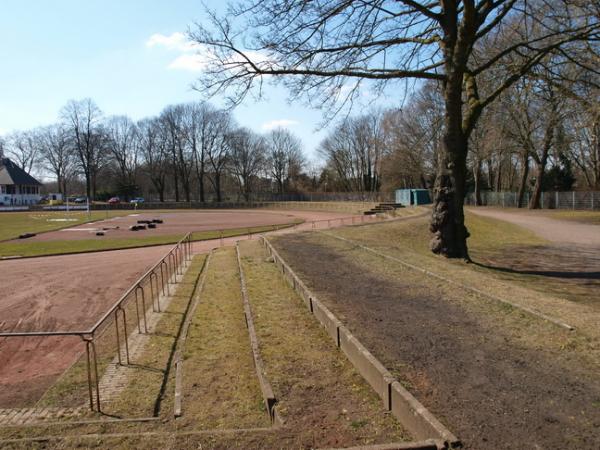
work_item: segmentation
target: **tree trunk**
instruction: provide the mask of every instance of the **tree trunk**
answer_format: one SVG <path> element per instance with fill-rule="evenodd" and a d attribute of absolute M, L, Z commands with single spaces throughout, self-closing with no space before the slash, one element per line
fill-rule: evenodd
<path fill-rule="evenodd" d="M 221 191 L 220 177 L 220 172 L 215 172 L 215 183 L 214 183 L 217 199 L 217 201 L 219 204 L 222 200 Z"/>
<path fill-rule="evenodd" d="M 198 175 L 199 191 L 200 197 L 200 201 L 204 203 L 205 201 L 204 177 L 204 162 L 202 161 L 200 165 L 200 170 Z"/>
<path fill-rule="evenodd" d="M 535 184 L 533 190 L 529 205 L 529 209 L 540 209 L 540 200 L 541 196 L 543 171 L 542 166 L 538 165 L 537 175 Z"/>
<path fill-rule="evenodd" d="M 542 187 L 542 182 L 545 175 L 545 170 L 547 162 L 547 152 L 537 164 L 536 181 L 533 190 L 529 205 L 529 209 L 540 209 L 540 202 Z"/>
<path fill-rule="evenodd" d="M 502 188 L 502 175 L 503 170 L 502 165 L 502 161 L 499 161 L 497 170 L 496 174 L 495 187 L 495 192 L 501 192 Z"/>
<path fill-rule="evenodd" d="M 178 202 L 179 200 L 179 189 L 178 174 L 178 170 L 176 166 L 174 166 L 174 178 L 173 176 L 175 195 L 175 201 Z"/>
<path fill-rule="evenodd" d="M 464 224 L 464 213 L 463 209 L 466 184 L 466 156 L 468 148 L 468 142 L 460 129 L 451 130 L 447 127 L 437 176 L 434 187 L 433 209 L 430 230 L 434 235 L 430 243 L 430 247 L 433 252 L 450 258 L 461 258 L 465 260 L 469 260 L 467 245 L 468 231 Z"/>
<path fill-rule="evenodd" d="M 474 188 L 475 206 L 482 206 L 481 193 L 481 160 L 477 159 L 474 164 L 473 172 L 474 180 Z"/>
<path fill-rule="evenodd" d="M 527 181 L 529 173 L 529 152 L 527 150 L 523 151 L 521 160 L 522 166 L 518 196 L 518 208 L 521 208 L 523 205 L 523 201 L 527 185 Z"/>
<path fill-rule="evenodd" d="M 85 173 L 86 183 L 86 194 L 89 199 L 92 199 L 91 194 L 91 177 L 89 171 Z"/>
<path fill-rule="evenodd" d="M 64 194 L 63 186 L 64 186 L 62 174 L 61 176 L 59 172 L 59 174 L 57 174 L 57 189 L 59 194 Z"/>

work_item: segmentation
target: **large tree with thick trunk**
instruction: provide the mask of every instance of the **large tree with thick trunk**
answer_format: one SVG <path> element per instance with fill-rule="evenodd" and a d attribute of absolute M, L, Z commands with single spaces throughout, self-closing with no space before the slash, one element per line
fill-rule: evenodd
<path fill-rule="evenodd" d="M 311 104 L 326 106 L 332 111 L 357 99 L 362 85 L 370 85 L 378 92 L 393 93 L 391 82 L 411 79 L 438 81 L 443 92 L 445 112 L 443 143 L 434 190 L 434 205 L 430 229 L 433 234 L 431 251 L 447 256 L 468 259 L 467 239 L 468 233 L 464 223 L 463 205 L 466 188 L 468 141 L 482 111 L 506 89 L 537 65 L 551 52 L 561 52 L 565 58 L 573 58 L 570 48 L 599 37 L 598 5 L 586 0 L 442 0 L 438 1 L 400 0 L 244 0 L 231 5 L 223 18 L 208 11 L 210 25 L 199 25 L 190 34 L 207 60 L 206 69 L 200 77 L 197 88 L 211 95 L 224 92 L 232 103 L 240 103 L 248 94 L 261 95 L 264 81 L 282 82 L 289 90 L 292 98 L 304 97 Z M 493 79 L 484 96 L 479 94 L 478 81 L 498 66 L 504 66 L 503 75 Z"/>

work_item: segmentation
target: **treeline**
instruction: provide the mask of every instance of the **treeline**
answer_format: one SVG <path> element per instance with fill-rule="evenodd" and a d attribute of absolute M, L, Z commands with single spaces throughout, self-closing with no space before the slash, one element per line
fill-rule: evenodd
<path fill-rule="evenodd" d="M 322 161 L 320 168 L 308 162 L 299 138 L 286 129 L 276 129 L 263 135 L 237 125 L 231 114 L 208 103 L 191 103 L 168 106 L 157 116 L 134 122 L 126 116 L 105 117 L 92 100 L 71 101 L 61 110 L 59 122 L 53 125 L 8 135 L 3 144 L 5 152 L 27 171 L 41 167 L 56 179 L 58 192 L 72 193 L 79 188 L 93 199 L 119 195 L 125 198 L 143 194 L 158 200 L 226 201 L 225 195 L 247 200 L 256 192 L 286 194 L 313 192 L 385 192 L 408 187 L 433 189 L 444 133 L 444 103 L 440 84 L 430 82 L 424 84 L 402 109 L 371 109 L 364 114 L 347 117 L 333 125 L 316 150 Z M 593 71 L 558 62 L 533 71 L 511 87 L 486 109 L 470 138 L 468 189 L 479 202 L 482 190 L 518 192 L 518 205 L 525 206 L 525 198 L 530 198 L 529 208 L 539 207 L 540 193 L 545 190 L 600 190 L 600 85 Z"/>
<path fill-rule="evenodd" d="M 471 136 L 469 144 L 467 191 L 475 193 L 476 200 L 480 204 L 482 190 L 518 192 L 518 205 L 538 209 L 541 191 L 600 190 L 600 83 L 597 76 L 586 69 L 569 64 L 562 61 L 551 62 L 525 77 L 508 89 L 484 112 Z M 320 147 L 320 153 L 327 162 L 324 172 L 325 178 L 330 175 L 342 190 L 391 190 L 404 187 L 433 188 L 444 137 L 444 102 L 440 84 L 432 82 L 423 85 L 402 109 L 378 111 L 346 119 L 331 131 Z"/>
<path fill-rule="evenodd" d="M 230 113 L 216 108 L 208 103 L 190 103 L 167 106 L 159 115 L 135 122 L 126 116 L 106 116 L 90 98 L 78 101 L 70 101 L 61 109 L 59 122 L 51 125 L 8 135 L 1 144 L 4 152 L 27 172 L 46 173 L 56 180 L 56 191 L 67 194 L 85 192 L 90 199 L 104 199 L 117 194 L 125 199 L 144 194 L 156 200 L 193 201 L 223 201 L 225 193 L 249 200 L 253 192 L 276 192 L 282 194 L 315 188 L 316 179 L 307 175 L 308 165 L 300 139 L 286 129 L 278 128 L 266 134 L 258 134 L 237 124 Z"/>

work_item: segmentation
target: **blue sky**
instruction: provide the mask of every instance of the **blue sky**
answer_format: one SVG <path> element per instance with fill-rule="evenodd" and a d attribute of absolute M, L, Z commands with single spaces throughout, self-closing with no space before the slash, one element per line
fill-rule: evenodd
<path fill-rule="evenodd" d="M 92 97 L 106 115 L 125 114 L 135 119 L 158 114 L 165 105 L 174 103 L 201 100 L 200 94 L 190 88 L 198 74 L 192 51 L 186 44 L 182 34 L 195 21 L 203 21 L 201 2 L 196 0 L 143 1 L 139 0 L 3 0 L 0 17 L 0 135 L 19 129 L 27 129 L 57 121 L 60 108 L 70 99 Z M 325 131 L 316 132 L 316 128 L 321 119 L 320 113 L 298 105 L 291 106 L 287 104 L 284 90 L 272 89 L 268 101 L 257 103 L 247 102 L 233 113 L 240 124 L 261 132 L 277 124 L 286 125 L 303 140 L 306 151 L 311 157 Z M 208 1 L 211 8 L 224 2 Z"/>

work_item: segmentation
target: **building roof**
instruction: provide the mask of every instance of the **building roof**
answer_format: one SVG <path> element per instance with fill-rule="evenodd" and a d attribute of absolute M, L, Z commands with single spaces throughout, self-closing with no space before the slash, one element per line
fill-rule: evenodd
<path fill-rule="evenodd" d="M 0 184 L 5 185 L 23 185 L 30 186 L 41 185 L 41 183 L 22 169 L 8 158 L 2 158 L 0 161 Z"/>

